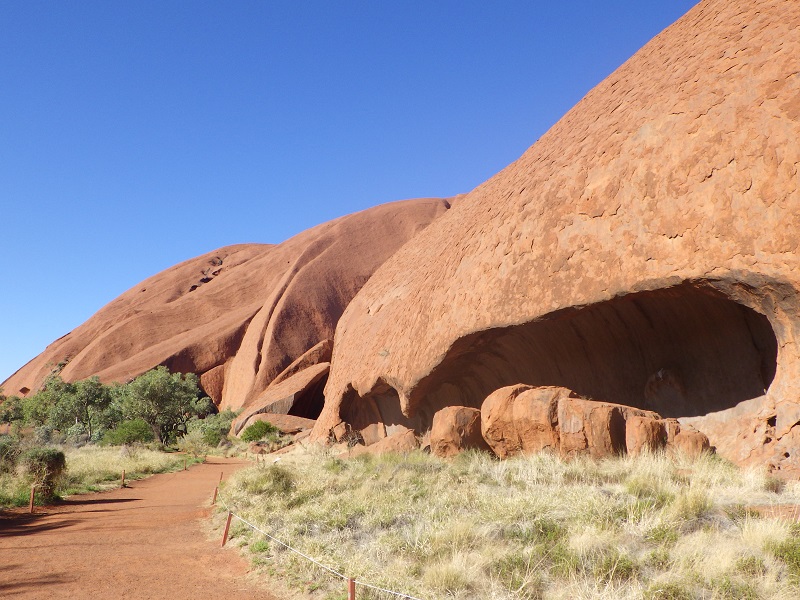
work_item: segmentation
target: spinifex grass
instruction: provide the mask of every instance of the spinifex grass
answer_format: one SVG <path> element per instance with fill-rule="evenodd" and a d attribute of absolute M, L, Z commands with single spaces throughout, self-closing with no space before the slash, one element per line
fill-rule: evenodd
<path fill-rule="evenodd" d="M 764 473 L 739 469 L 711 455 L 694 460 L 654 455 L 597 461 L 579 459 L 567 462 L 545 454 L 499 462 L 481 453 L 466 453 L 450 462 L 420 452 L 341 460 L 318 450 L 285 455 L 280 463 L 239 472 L 223 487 L 222 498 L 237 514 L 263 527 L 265 531 L 349 577 L 430 600 L 449 598 L 477 599 L 590 598 L 797 598 L 800 592 L 794 570 L 795 529 L 789 522 L 759 517 L 748 505 L 800 504 L 800 485 L 794 481 L 778 487 Z M 343 584 L 312 564 L 238 523 L 233 528 L 233 542 L 248 548 L 255 563 L 317 598 L 340 598 Z M 365 600 L 383 597 L 363 588 L 358 595 Z"/>

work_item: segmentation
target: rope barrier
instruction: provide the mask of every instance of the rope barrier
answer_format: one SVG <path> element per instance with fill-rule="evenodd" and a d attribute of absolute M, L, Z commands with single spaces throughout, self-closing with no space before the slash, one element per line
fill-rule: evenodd
<path fill-rule="evenodd" d="M 302 557 L 335 576 L 360 586 L 408 600 L 422 600 L 413 596 L 361 582 L 356 581 L 333 569 L 327 566 L 310 556 L 294 548 L 264 531 L 259 527 L 232 511 L 221 494 L 215 496 L 221 503 L 227 512 L 251 529 L 260 533 L 276 543 Z"/>

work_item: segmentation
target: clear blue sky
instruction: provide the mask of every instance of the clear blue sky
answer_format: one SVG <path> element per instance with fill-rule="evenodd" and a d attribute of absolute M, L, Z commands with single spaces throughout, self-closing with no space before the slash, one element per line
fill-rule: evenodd
<path fill-rule="evenodd" d="M 691 0 L 435 1 L 176 1 L 0 0 L 0 199 L 2 231 L 2 292 L 0 296 L 0 381 L 128 288 L 171 265 L 225 245 L 247 242 L 279 242 L 315 224 L 389 200 L 465 193 L 517 158 L 590 89 L 694 4 Z"/>

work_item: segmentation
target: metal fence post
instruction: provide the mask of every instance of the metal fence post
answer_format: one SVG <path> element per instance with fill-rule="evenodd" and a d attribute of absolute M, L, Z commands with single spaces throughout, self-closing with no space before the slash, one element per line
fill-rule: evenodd
<path fill-rule="evenodd" d="M 355 600 L 356 596 L 356 583 L 354 579 L 350 578 L 348 584 L 349 582 L 348 589 L 348 600 Z"/>

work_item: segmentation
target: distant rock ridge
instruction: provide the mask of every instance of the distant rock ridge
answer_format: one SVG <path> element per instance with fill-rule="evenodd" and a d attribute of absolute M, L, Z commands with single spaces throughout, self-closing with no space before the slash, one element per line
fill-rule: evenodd
<path fill-rule="evenodd" d="M 258 398 L 277 376 L 288 377 L 293 373 L 283 373 L 297 360 L 306 360 L 295 366 L 298 370 L 329 359 L 330 344 L 338 319 L 349 302 L 378 266 L 407 241 L 450 207 L 447 199 L 420 199 L 384 204 L 319 225 L 277 245 L 253 244 L 229 246 L 181 263 L 142 282 L 108 304 L 78 328 L 53 343 L 1 385 L 7 394 L 17 394 L 24 389 L 35 391 L 53 370 L 59 368 L 65 380 L 77 380 L 96 375 L 103 381 L 125 381 L 161 364 L 173 371 L 198 373 L 203 388 L 223 408 L 241 408 Z"/>

